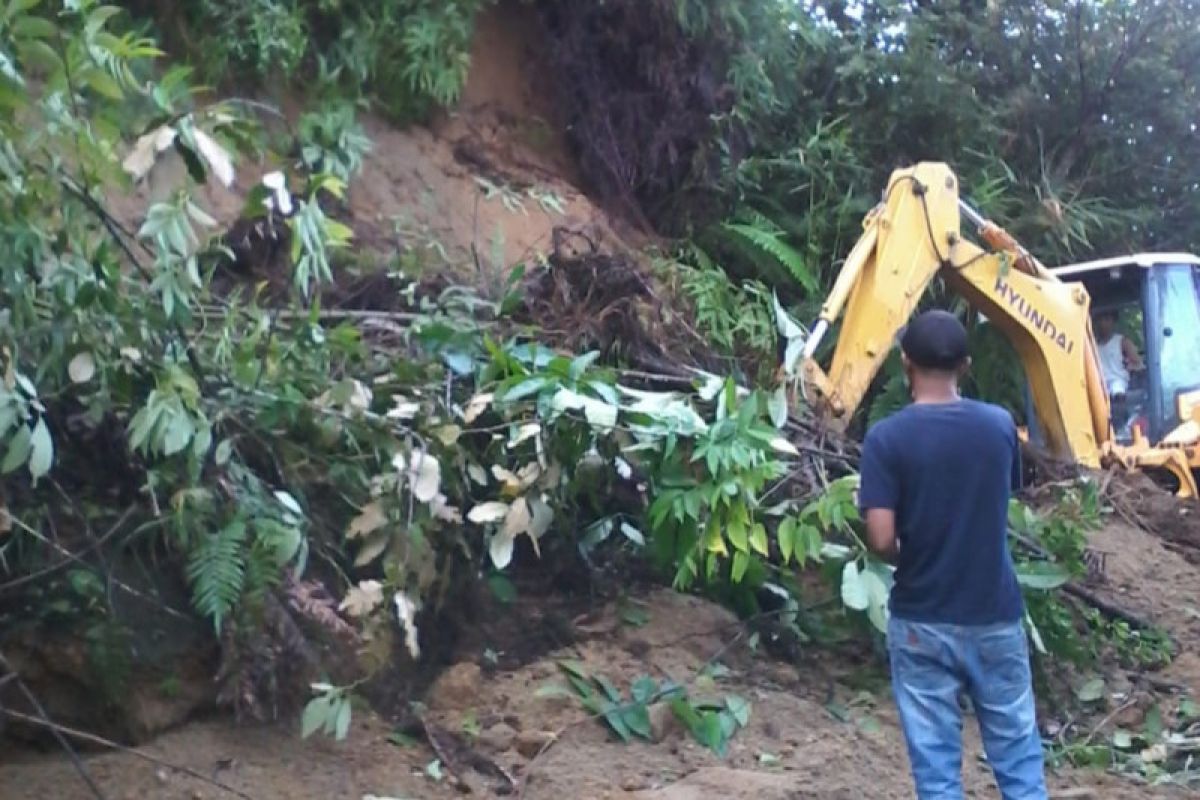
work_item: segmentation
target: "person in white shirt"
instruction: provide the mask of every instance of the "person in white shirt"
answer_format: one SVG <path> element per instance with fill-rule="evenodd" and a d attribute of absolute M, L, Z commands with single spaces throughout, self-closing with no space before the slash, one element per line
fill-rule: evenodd
<path fill-rule="evenodd" d="M 1096 315 L 1094 327 L 1099 354 L 1100 366 L 1107 390 L 1113 402 L 1119 404 L 1123 403 L 1130 384 L 1130 372 L 1145 369 L 1141 358 L 1132 342 L 1117 331 L 1118 316 L 1116 311 L 1106 311 Z"/>

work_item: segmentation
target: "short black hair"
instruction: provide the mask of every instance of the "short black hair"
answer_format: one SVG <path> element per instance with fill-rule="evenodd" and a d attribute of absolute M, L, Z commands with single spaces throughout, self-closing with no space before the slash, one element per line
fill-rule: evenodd
<path fill-rule="evenodd" d="M 968 359 L 968 338 L 965 328 L 955 315 L 942 310 L 932 310 L 923 313 L 914 319 L 901 333 L 900 344 L 903 353 L 914 366 L 924 369 L 951 372 L 958 370 Z"/>

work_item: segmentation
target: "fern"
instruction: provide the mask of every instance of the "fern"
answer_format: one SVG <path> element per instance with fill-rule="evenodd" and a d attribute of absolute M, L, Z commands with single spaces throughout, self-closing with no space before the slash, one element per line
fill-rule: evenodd
<path fill-rule="evenodd" d="M 737 239 L 768 255 L 807 291 L 811 293 L 817 291 L 819 287 L 816 276 L 809 268 L 800 252 L 783 241 L 779 232 L 765 229 L 757 225 L 727 222 L 722 224 L 722 229 L 731 234 Z"/>
<path fill-rule="evenodd" d="M 191 553 L 187 569 L 188 578 L 192 584 L 194 605 L 200 613 L 212 619 L 219 632 L 223 618 L 227 618 L 241 596 L 244 588 L 246 557 L 245 549 L 246 527 L 242 521 L 236 521 L 217 532 L 204 537 Z"/>

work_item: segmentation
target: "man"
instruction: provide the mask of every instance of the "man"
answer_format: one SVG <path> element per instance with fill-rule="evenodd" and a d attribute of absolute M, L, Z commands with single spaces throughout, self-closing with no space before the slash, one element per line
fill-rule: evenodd
<path fill-rule="evenodd" d="M 1128 338 L 1117 332 L 1118 315 L 1116 311 L 1106 311 L 1096 315 L 1094 325 L 1101 369 L 1107 390 L 1115 405 L 1123 405 L 1130 382 L 1130 372 L 1145 369 L 1134 345 Z"/>
<path fill-rule="evenodd" d="M 1007 511 L 1011 492 L 1020 482 L 1019 444 L 1013 419 L 1005 409 L 959 397 L 958 382 L 969 365 L 966 332 L 955 316 L 941 310 L 917 316 L 901 336 L 902 359 L 914 403 L 874 426 L 867 435 L 862 456 L 860 499 L 872 551 L 897 565 L 891 598 L 888 643 L 894 690 L 919 800 L 960 800 L 964 795 L 961 783 L 962 713 L 957 699 L 963 690 L 970 698 L 979 723 L 985 750 L 1004 800 L 1046 799 L 1042 748 L 1037 728 L 1022 600 L 1007 544 Z"/>

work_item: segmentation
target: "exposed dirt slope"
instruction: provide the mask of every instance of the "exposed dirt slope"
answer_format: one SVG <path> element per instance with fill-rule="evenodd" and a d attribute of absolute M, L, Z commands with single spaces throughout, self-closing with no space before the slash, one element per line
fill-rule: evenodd
<path fill-rule="evenodd" d="M 729 613 L 710 603 L 660 590 L 645 598 L 646 624 L 634 628 L 615 605 L 575 624 L 584 641 L 513 670 L 487 674 L 483 651 L 449 669 L 429 692 L 427 721 L 449 732 L 476 731 L 467 751 L 452 751 L 453 767 L 478 796 L 499 796 L 510 788 L 498 773 L 489 775 L 489 761 L 517 778 L 525 800 L 559 800 L 566 797 L 637 800 L 833 798 L 877 798 L 887 800 L 913 797 L 896 717 L 885 694 L 869 695 L 860 689 L 882 680 L 877 670 L 837 668 L 817 654 L 793 667 L 753 655 L 737 636 L 739 628 Z M 359 713 L 348 742 L 299 741 L 296 723 L 266 728 L 237 728 L 226 722 L 199 722 L 159 738 L 147 751 L 217 778 L 256 798 L 326 799 L 363 797 L 428 798 L 455 796 L 449 776 L 439 784 L 425 775 L 425 766 L 437 756 L 424 745 L 397 746 L 387 743 L 388 727 L 372 714 Z M 618 744 L 570 698 L 538 695 L 540 688 L 561 682 L 560 659 L 573 659 L 625 690 L 640 674 L 691 682 L 694 696 L 737 694 L 752 702 L 750 725 L 736 735 L 724 760 L 705 750 L 674 724 L 662 724 L 657 743 Z M 122 754 L 91 757 L 88 768 L 112 798 L 184 800 L 221 797 L 218 790 Z M 72 799 L 88 797 L 63 758 L 9 752 L 0 766 L 0 796 L 10 800 Z M 1148 789 L 1102 773 L 1069 770 L 1051 777 L 1056 796 L 1118 800 L 1176 796 L 1170 789 Z M 987 767 L 978 759 L 978 738 L 969 722 L 965 779 L 968 797 L 996 797 Z M 694 680 L 706 664 L 719 662 L 730 669 L 713 680 Z M 837 706 L 849 710 L 846 722 L 829 710 Z"/>
<path fill-rule="evenodd" d="M 542 61 L 529 6 L 519 2 L 504 2 L 489 9 L 479 20 L 473 55 L 473 66 L 458 107 L 428 123 L 400 129 L 374 114 L 360 114 L 360 121 L 374 145 L 349 189 L 348 210 L 359 252 L 383 263 L 401 251 L 418 251 L 431 274 L 446 271 L 465 277 L 477 266 L 490 274 L 523 263 L 533 264 L 551 249 L 551 232 L 556 226 L 581 231 L 608 249 L 621 249 L 632 234 L 626 229 L 618 238 L 608 217 L 584 195 L 551 102 L 550 72 Z M 185 181 L 186 170 L 178 155 L 167 154 L 131 194 L 111 198 L 112 212 L 131 230 L 138 228 L 150 203 L 163 199 Z M 247 190 L 277 164 L 241 163 L 234 186 L 228 190 L 213 181 L 199 192 L 199 201 L 225 228 L 240 215 Z M 302 109 L 290 98 L 280 108 L 291 126 Z M 264 125 L 279 126 L 278 119 L 264 114 Z"/>

